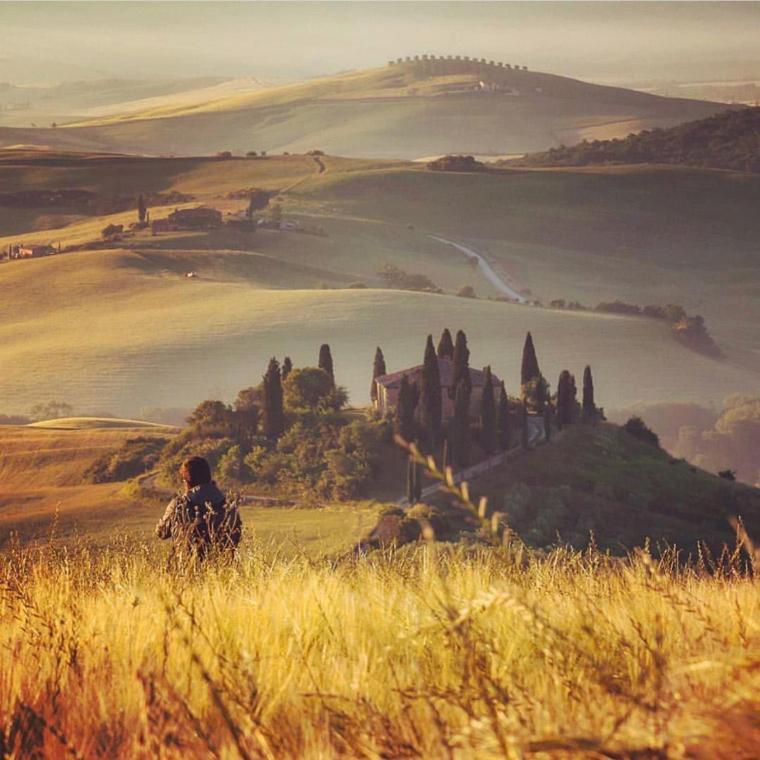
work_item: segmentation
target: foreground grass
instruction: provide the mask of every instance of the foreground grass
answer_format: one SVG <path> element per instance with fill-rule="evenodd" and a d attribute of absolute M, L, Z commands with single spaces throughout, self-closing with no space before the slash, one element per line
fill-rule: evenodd
<path fill-rule="evenodd" d="M 263 546 L 248 547 L 234 563 L 195 574 L 168 570 L 165 560 L 141 544 L 125 544 L 96 554 L 87 549 L 19 549 L 4 556 L 0 568 L 0 733 L 10 754 L 91 757 L 400 757 L 578 756 L 589 757 L 750 757 L 759 745 L 760 598 L 756 579 L 681 570 L 643 554 L 624 562 L 560 551 L 531 558 L 516 550 L 444 549 L 435 545 L 372 557 L 318 562 L 302 557 L 286 559 Z"/>

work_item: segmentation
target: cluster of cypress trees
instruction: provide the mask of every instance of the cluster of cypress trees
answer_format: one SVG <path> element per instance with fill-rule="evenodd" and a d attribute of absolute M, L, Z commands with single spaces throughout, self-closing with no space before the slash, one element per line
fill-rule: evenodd
<path fill-rule="evenodd" d="M 436 351 L 431 335 L 427 338 L 419 387 L 406 376 L 402 377 L 394 417 L 395 432 L 405 440 L 417 442 L 424 450 L 433 451 L 443 443 L 446 459 L 459 468 L 467 466 L 470 460 L 472 444 L 471 415 L 472 384 L 469 363 L 470 354 L 465 333 L 459 330 L 454 340 L 448 328 L 443 331 Z M 509 448 L 511 436 L 507 394 L 503 384 L 496 389 L 490 367 L 485 370 L 485 384 L 479 407 L 481 447 L 487 455 Z M 453 401 L 454 411 L 444 437 L 442 420 L 443 398 L 440 373 L 439 359 L 448 359 L 451 363 L 452 377 L 449 392 Z M 372 395 L 376 396 L 375 379 L 386 372 L 385 362 L 379 347 L 374 358 Z"/>
<path fill-rule="evenodd" d="M 465 333 L 459 330 L 453 340 L 448 328 L 443 331 L 436 350 L 431 336 L 427 337 L 419 388 L 406 377 L 402 378 L 394 421 L 397 434 L 408 441 L 416 441 L 424 450 L 433 451 L 443 442 L 445 455 L 456 468 L 466 467 L 470 462 L 472 443 L 471 416 L 471 401 L 472 385 L 469 364 L 470 353 Z M 555 399 L 549 393 L 549 387 L 540 370 L 532 335 L 528 332 L 524 343 L 521 370 L 522 403 L 519 418 L 519 438 L 524 449 L 529 447 L 529 407 L 543 412 L 544 433 L 548 441 L 555 421 L 559 429 L 575 420 L 577 410 L 575 378 L 567 369 L 561 373 Z M 485 371 L 485 382 L 478 412 L 480 420 L 479 441 L 481 448 L 486 455 L 509 448 L 513 438 L 507 393 L 503 383 L 496 389 L 491 370 L 488 366 Z M 444 358 L 451 362 L 452 377 L 449 392 L 453 401 L 454 411 L 444 435 L 442 420 L 443 401 L 438 360 Z M 584 371 L 582 412 L 584 420 L 594 420 L 597 414 L 591 368 L 587 366 Z M 387 371 L 382 351 L 377 348 L 373 370 L 372 397 L 376 398 L 375 379 Z"/>
<path fill-rule="evenodd" d="M 275 357 L 271 358 L 261 384 L 262 430 L 269 441 L 276 442 L 285 431 L 286 425 L 283 384 L 293 369 L 293 363 L 290 357 L 286 356 L 281 365 Z M 329 344 L 324 344 L 320 347 L 318 363 L 319 367 L 328 374 L 335 388 L 334 366 Z M 382 365 L 384 375 L 384 360 L 382 360 L 382 353 L 378 347 L 378 352 Z"/>

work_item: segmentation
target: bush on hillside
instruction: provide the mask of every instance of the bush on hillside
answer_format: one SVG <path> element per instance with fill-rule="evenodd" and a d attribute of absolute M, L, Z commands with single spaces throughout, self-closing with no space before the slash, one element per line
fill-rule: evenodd
<path fill-rule="evenodd" d="M 86 471 L 84 475 L 85 480 L 92 483 L 103 483 L 127 480 L 149 471 L 157 465 L 167 439 L 154 437 L 138 437 L 127 440 L 121 447 L 98 458 Z"/>
<path fill-rule="evenodd" d="M 386 287 L 396 289 L 422 291 L 440 291 L 432 280 L 424 274 L 408 273 L 396 266 L 389 263 L 387 263 L 378 271 L 378 275 L 381 279 Z"/>
<path fill-rule="evenodd" d="M 465 172 L 479 172 L 488 171 L 485 164 L 476 160 L 472 155 L 446 155 L 427 163 L 427 168 L 434 171 Z"/>
<path fill-rule="evenodd" d="M 659 437 L 649 428 L 648 428 L 641 418 L 637 416 L 632 416 L 625 424 L 623 428 L 627 433 L 644 442 L 654 446 L 659 447 Z"/>

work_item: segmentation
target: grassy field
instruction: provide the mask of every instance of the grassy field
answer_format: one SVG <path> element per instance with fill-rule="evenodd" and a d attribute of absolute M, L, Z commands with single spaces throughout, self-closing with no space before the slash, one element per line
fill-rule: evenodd
<path fill-rule="evenodd" d="M 0 163 L 7 180 L 25 189 L 81 186 L 98 193 L 180 191 L 227 211 L 240 208 L 244 201 L 227 199 L 228 192 L 254 186 L 282 190 L 286 217 L 325 227 L 327 237 L 260 230 L 255 235 L 227 229 L 206 233 L 141 234 L 124 240 L 125 249 L 71 253 L 47 260 L 0 263 L 0 283 L 14 318 L 0 325 L 0 353 L 4 366 L 4 413 L 27 412 L 32 403 L 57 395 L 76 405 L 77 412 L 103 410 L 131 417 L 147 406 L 191 406 L 209 395 L 231 398 L 239 387 L 257 382 L 270 355 L 291 355 L 298 364 L 313 363 L 317 346 L 328 339 L 336 356 L 339 376 L 357 404 L 366 401 L 371 353 L 381 344 L 392 369 L 418 362 L 426 332 L 439 333 L 444 325 L 468 330 L 476 366 L 488 363 L 515 389 L 520 345 L 527 329 L 536 335 L 542 367 L 552 383 L 565 365 L 578 374 L 589 361 L 600 383 L 600 400 L 610 408 L 645 401 L 676 400 L 715 401 L 757 385 L 760 357 L 756 331 L 760 286 L 756 259 L 758 178 L 726 172 L 648 168 L 589 171 L 505 171 L 487 174 L 434 173 L 412 164 L 325 158 L 325 173 L 306 155 L 252 160 L 74 158 L 59 154 L 47 160 L 23 154 Z M 680 301 L 690 313 L 701 313 L 729 360 L 719 365 L 673 344 L 665 325 L 646 321 L 516 307 L 484 301 L 375 290 L 378 271 L 386 262 L 427 276 L 450 293 L 470 284 L 481 298 L 494 294 L 492 287 L 455 249 L 429 239 L 431 232 L 465 242 L 489 257 L 498 272 L 546 303 L 553 298 L 578 299 L 588 304 L 621 298 L 642 304 Z M 19 241 L 82 246 L 98 238 L 105 223 L 130 223 L 136 212 L 86 218 L 59 229 L 0 236 L 0 248 Z M 356 282 L 370 286 L 367 290 L 327 290 Z M 196 281 L 183 278 L 189 269 L 200 273 Z M 154 219 L 168 211 L 154 208 Z"/>
<path fill-rule="evenodd" d="M 509 86 L 510 92 L 477 92 L 482 74 L 452 72 L 431 77 L 403 67 L 384 67 L 263 89 L 256 82 L 248 89 L 230 93 L 207 91 L 205 98 L 185 92 L 116 113 L 110 113 L 53 129 L 0 129 L 0 145 L 39 145 L 82 150 L 102 149 L 151 154 L 171 153 L 188 154 L 222 150 L 257 150 L 303 152 L 315 148 L 342 155 L 415 158 L 440 153 L 512 154 L 547 149 L 561 142 L 571 144 L 585 138 L 620 136 L 652 126 L 668 126 L 715 113 L 725 106 L 698 101 L 658 98 L 640 92 L 599 86 L 538 72 L 500 70 L 496 77 Z"/>
<path fill-rule="evenodd" d="M 115 536 L 124 536 L 136 541 L 152 541 L 154 527 L 164 508 L 160 502 L 148 499 L 123 483 L 90 484 L 85 479 L 85 471 L 99 456 L 116 449 L 129 438 L 150 436 L 167 437 L 173 433 L 163 426 L 136 425 L 130 428 L 112 427 L 107 419 L 98 427 L 0 427 L 0 545 L 6 548 L 12 535 L 24 542 L 52 537 L 71 546 L 80 538 L 102 545 L 112 543 Z M 374 522 L 380 505 L 370 502 L 329 505 L 321 508 L 267 508 L 245 505 L 241 509 L 246 531 L 246 541 L 257 541 L 274 546 L 284 555 L 306 553 L 311 556 L 346 551 L 365 534 Z"/>
<path fill-rule="evenodd" d="M 427 332 L 439 334 L 444 325 L 467 330 L 474 366 L 491 365 L 513 393 L 518 388 L 520 352 L 526 331 L 532 330 L 543 370 L 552 383 L 564 366 L 579 376 L 586 362 L 594 367 L 599 403 L 615 408 L 643 400 L 678 399 L 721 399 L 726 393 L 748 387 L 754 375 L 734 365 L 719 365 L 672 342 L 665 325 L 655 321 L 580 313 L 573 314 L 486 301 L 384 290 L 272 290 L 271 285 L 228 274 L 224 281 L 202 274 L 198 280 L 186 280 L 180 268 L 168 271 L 163 258 L 131 251 L 93 251 L 1 266 L 0 282 L 13 296 L 14 322 L 0 324 L 3 365 L 4 413 L 24 413 L 36 402 L 54 397 L 72 404 L 77 412 L 98 408 L 130 418 L 146 407 L 193 406 L 206 397 L 232 400 L 238 389 L 258 383 L 270 356 L 290 355 L 297 366 L 314 365 L 320 343 L 331 343 L 338 381 L 348 388 L 355 404 L 366 402 L 375 346 L 382 345 L 390 370 L 420 362 Z"/>
<path fill-rule="evenodd" d="M 758 745 L 760 611 L 757 579 L 676 570 L 643 554 L 623 563 L 559 550 L 539 559 L 513 548 L 480 551 L 424 546 L 402 553 L 328 563 L 283 558 L 259 544 L 247 548 L 233 565 L 210 568 L 200 574 L 171 570 L 149 547 L 127 542 L 101 553 L 75 548 L 62 557 L 54 548 L 21 549 L 0 559 L 0 666 L 8 675 L 0 685 L 0 733 L 12 754 L 41 756 L 314 758 L 337 757 L 641 757 L 705 759 L 753 757 Z"/>

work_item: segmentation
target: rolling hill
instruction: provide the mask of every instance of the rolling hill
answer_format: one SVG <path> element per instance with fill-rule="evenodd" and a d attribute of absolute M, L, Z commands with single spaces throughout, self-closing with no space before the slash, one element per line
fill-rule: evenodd
<path fill-rule="evenodd" d="M 571 147 L 555 148 L 523 158 L 520 163 L 531 166 L 577 166 L 623 164 L 670 164 L 756 172 L 760 172 L 760 107 L 732 111 L 665 129 L 648 130 L 619 139 L 587 141 Z"/>
<path fill-rule="evenodd" d="M 712 103 L 661 97 L 635 91 L 591 84 L 559 76 L 477 60 L 415 60 L 268 89 L 252 82 L 249 88 L 228 93 L 211 90 L 199 98 L 184 94 L 168 101 L 160 98 L 137 108 L 46 129 L 0 128 L 0 146 L 33 145 L 74 150 L 101 150 L 140 153 L 200 154 L 223 150 L 242 152 L 250 150 L 302 152 L 316 147 L 340 155 L 416 158 L 433 154 L 455 152 L 509 154 L 536 151 L 582 139 L 617 137 L 656 126 L 670 126 L 712 114 L 726 106 Z"/>
<path fill-rule="evenodd" d="M 299 156 L 259 159 L 157 158 L 10 152 L 0 164 L 5 191 L 80 188 L 104 202 L 127 199 L 132 209 L 101 215 L 96 207 L 82 208 L 66 226 L 38 230 L 42 206 L 0 208 L 0 251 L 18 242 L 60 244 L 72 252 L 39 260 L 0 262 L 0 284 L 10 318 L 0 324 L 3 413 L 26 412 L 33 403 L 56 397 L 81 411 L 97 409 L 132 417 L 146 407 L 191 406 L 207 396 L 230 398 L 241 387 L 257 382 L 269 357 L 290 354 L 297 364 L 314 363 L 316 348 L 327 339 L 333 347 L 339 380 L 348 387 L 356 404 L 365 402 L 373 349 L 382 344 L 391 369 L 418 362 L 425 335 L 446 325 L 467 329 L 477 365 L 488 363 L 516 389 L 519 352 L 525 331 L 533 330 L 544 370 L 552 383 L 565 365 L 578 374 L 587 361 L 593 365 L 607 407 L 665 400 L 721 401 L 726 394 L 756 387 L 760 362 L 755 323 L 760 285 L 757 265 L 756 176 L 724 172 L 645 167 L 596 170 L 497 170 L 485 173 L 432 172 L 414 163 Z M 261 230 L 253 234 L 230 227 L 208 232 L 136 233 L 104 248 L 99 232 L 107 223 L 127 224 L 135 219 L 134 196 L 138 193 L 181 193 L 228 213 L 242 209 L 250 186 L 278 191 L 286 219 L 323 227 L 325 236 Z M 484 300 L 498 293 L 460 252 L 430 235 L 466 243 L 484 254 L 503 277 L 544 303 L 560 297 L 590 304 L 620 298 L 642 304 L 681 301 L 690 313 L 701 312 L 728 359 L 722 364 L 692 353 L 671 341 L 668 325 L 650 320 L 532 308 Z M 380 289 L 378 272 L 386 263 L 427 276 L 448 293 L 472 284 L 479 300 Z M 151 206 L 154 220 L 169 212 L 171 206 Z"/>

